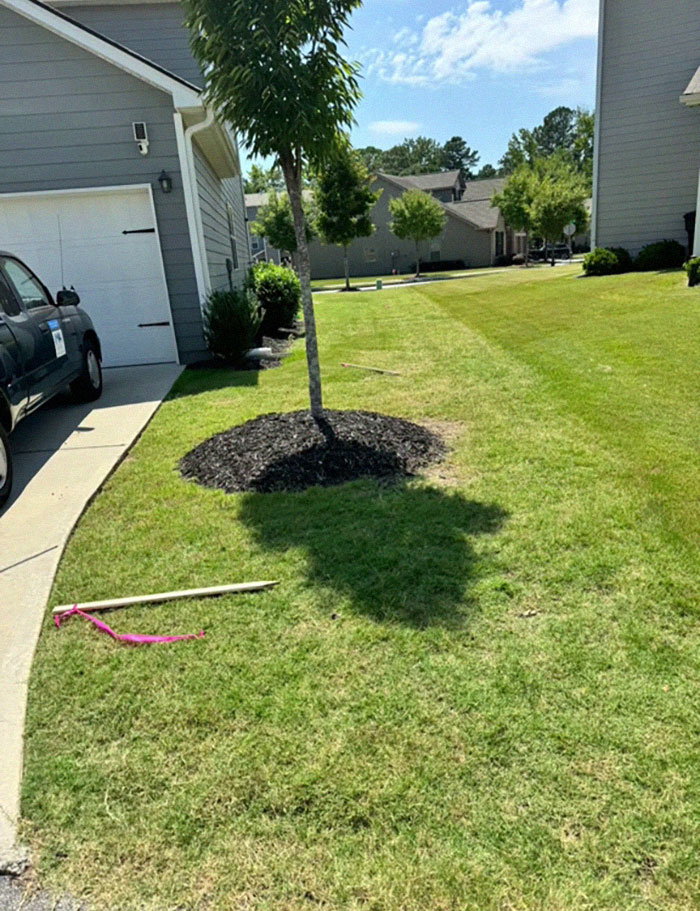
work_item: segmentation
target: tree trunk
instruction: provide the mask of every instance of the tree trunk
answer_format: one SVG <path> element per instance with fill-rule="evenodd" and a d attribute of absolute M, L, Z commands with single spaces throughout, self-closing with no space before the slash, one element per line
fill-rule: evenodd
<path fill-rule="evenodd" d="M 349 267 L 348 250 L 347 244 L 343 248 L 344 269 L 345 281 L 345 290 L 350 291 Z"/>
<path fill-rule="evenodd" d="M 306 235 L 306 228 L 302 202 L 301 164 L 291 156 L 280 160 L 290 201 L 294 224 L 297 247 L 297 262 L 301 287 L 304 321 L 307 364 L 309 381 L 310 408 L 312 416 L 317 419 L 323 418 L 322 390 L 315 321 L 311 288 L 309 251 Z"/>
<path fill-rule="evenodd" d="M 415 242 L 416 256 L 416 273 L 415 277 L 420 279 L 420 263 L 419 242 L 417 241 Z"/>

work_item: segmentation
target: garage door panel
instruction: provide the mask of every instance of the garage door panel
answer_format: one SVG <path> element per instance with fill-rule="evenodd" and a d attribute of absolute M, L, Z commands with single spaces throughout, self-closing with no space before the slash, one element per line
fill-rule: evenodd
<path fill-rule="evenodd" d="M 158 236 L 155 231 L 150 195 L 145 188 L 124 191 L 90 192 L 0 198 L 0 247 L 16 254 L 30 265 L 54 293 L 64 285 L 74 286 L 81 298 L 81 304 L 92 318 L 102 341 L 105 366 L 177 361 L 169 299 L 165 282 Z"/>

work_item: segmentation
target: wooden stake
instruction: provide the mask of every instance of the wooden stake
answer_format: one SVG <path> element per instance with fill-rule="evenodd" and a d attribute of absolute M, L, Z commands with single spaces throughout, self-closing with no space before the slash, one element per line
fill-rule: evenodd
<path fill-rule="evenodd" d="M 402 375 L 399 373 L 394 371 L 382 369 L 374 367 L 358 365 L 350 363 L 342 363 L 342 367 L 346 368 L 350 368 L 362 370 L 395 376 Z"/>
<path fill-rule="evenodd" d="M 187 598 L 219 596 L 225 594 L 258 591 L 273 587 L 280 584 L 276 581 L 262 581 L 256 582 L 241 583 L 212 587 L 169 592 L 83 603 L 76 606 L 85 612 L 107 610 L 149 603 L 156 603 Z M 71 609 L 75 604 L 56 606 L 51 613 L 57 614 Z"/>

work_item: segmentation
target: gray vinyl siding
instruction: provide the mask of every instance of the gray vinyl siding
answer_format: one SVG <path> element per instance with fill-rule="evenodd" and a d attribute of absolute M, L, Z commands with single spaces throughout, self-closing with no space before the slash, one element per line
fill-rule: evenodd
<path fill-rule="evenodd" d="M 678 100 L 700 63 L 700 19 L 697 0 L 677 0 L 672 5 L 665 0 L 607 0 L 603 27 L 599 117 L 598 178 L 596 216 L 596 243 L 601 246 L 625 246 L 635 253 L 646 243 L 668 238 L 687 244 L 683 214 L 696 209 L 700 155 L 700 110 L 682 105 Z"/>
<path fill-rule="evenodd" d="M 195 143 L 194 148 L 195 165 L 206 254 L 212 289 L 228 288 L 227 258 L 233 260 L 226 204 L 231 205 L 238 267 L 232 272 L 233 286 L 240 287 L 250 264 L 241 183 L 238 178 L 222 179 L 218 178 L 202 152 Z"/>
<path fill-rule="evenodd" d="M 154 189 L 155 208 L 180 359 L 184 362 L 203 356 L 205 346 L 174 130 L 172 97 L 151 87 L 46 30 L 0 6 L 0 193 L 151 183 Z M 149 126 L 150 154 L 141 157 L 133 140 L 132 121 L 145 120 Z M 162 169 L 173 176 L 174 186 L 172 194 L 163 194 L 156 181 Z"/>
<path fill-rule="evenodd" d="M 192 55 L 189 45 L 189 34 L 183 23 L 184 13 L 180 3 L 145 3 L 139 4 L 83 6 L 61 6 L 60 11 L 86 26 L 106 36 L 200 87 L 203 81 L 199 67 Z"/>

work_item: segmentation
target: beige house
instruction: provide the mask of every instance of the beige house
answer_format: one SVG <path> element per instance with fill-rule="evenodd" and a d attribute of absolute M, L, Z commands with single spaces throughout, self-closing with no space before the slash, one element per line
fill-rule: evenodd
<path fill-rule="evenodd" d="M 601 0 L 596 138 L 594 177 L 593 243 L 599 246 L 624 246 L 635 255 L 645 244 L 669 238 L 683 243 L 700 255 L 700 231 L 693 242 L 694 218 L 698 200 L 700 157 L 700 13 L 699 0 Z"/>
<path fill-rule="evenodd" d="M 389 202 L 407 190 L 417 188 L 429 193 L 441 202 L 447 215 L 442 235 L 421 245 L 421 258 L 424 263 L 449 263 L 462 268 L 490 266 L 502 255 L 523 252 L 524 239 L 508 229 L 498 209 L 491 205 L 491 197 L 506 183 L 504 178 L 464 182 L 457 171 L 411 176 L 376 175 L 372 189 L 383 191 L 371 214 L 376 230 L 370 237 L 357 240 L 349 248 L 350 276 L 381 275 L 409 272 L 415 265 L 415 248 L 413 242 L 400 240 L 391 233 Z M 312 275 L 314 279 L 338 277 L 343 274 L 343 254 L 341 248 L 323 244 L 316 238 L 310 248 Z M 251 250 L 254 257 L 279 261 L 279 252 L 266 247 L 264 240 L 251 235 Z M 250 224 L 266 199 L 266 194 L 248 194 L 246 198 L 247 216 Z"/>

